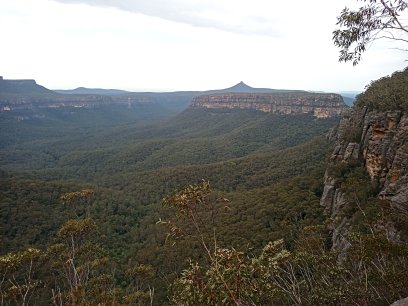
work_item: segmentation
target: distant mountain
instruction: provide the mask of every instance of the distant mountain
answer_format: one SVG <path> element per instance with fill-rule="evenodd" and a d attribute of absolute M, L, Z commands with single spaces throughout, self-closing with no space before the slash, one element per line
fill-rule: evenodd
<path fill-rule="evenodd" d="M 237 84 L 229 88 L 203 91 L 185 91 L 163 92 L 132 92 L 116 89 L 93 88 L 79 87 L 75 89 L 65 90 L 58 89 L 54 90 L 50 90 L 43 86 L 37 84 L 35 80 L 24 79 L 18 80 L 6 80 L 0 77 L 0 96 L 6 94 L 17 94 L 26 96 L 32 94 L 44 94 L 73 95 L 93 95 L 132 97 L 141 96 L 158 97 L 163 98 L 164 96 L 181 97 L 187 97 L 190 99 L 195 96 L 200 95 L 223 93 L 264 93 L 299 92 L 308 92 L 303 90 L 272 89 L 270 88 L 255 88 L 248 85 L 241 81 Z M 340 94 L 344 96 L 353 98 L 360 92 L 341 92 Z"/>
<path fill-rule="evenodd" d="M 349 98 L 354 98 L 361 93 L 363 92 L 360 91 L 342 91 L 338 92 L 338 93 L 344 96 L 351 97 Z"/>
<path fill-rule="evenodd" d="M 37 84 L 35 80 L 27 79 L 11 80 L 3 79 L 3 77 L 0 77 L 0 94 L 54 94 L 54 92 L 42 86 Z"/>
<path fill-rule="evenodd" d="M 93 88 L 78 87 L 78 88 L 70 90 L 61 90 L 59 89 L 54 91 L 61 94 L 83 94 L 102 95 L 114 95 L 125 94 L 129 93 L 128 91 L 115 89 L 111 89 Z"/>
<path fill-rule="evenodd" d="M 248 93 L 259 92 L 273 92 L 277 91 L 275 89 L 259 88 L 254 88 L 248 85 L 241 81 L 241 82 L 229 88 L 219 90 L 220 93 L 228 92 L 235 93 L 240 93 L 244 92 Z"/>
<path fill-rule="evenodd" d="M 254 89 L 243 82 L 241 80 L 241 82 L 231 87 L 226 89 L 226 90 L 236 92 L 246 92 L 250 91 Z"/>
<path fill-rule="evenodd" d="M 69 90 L 62 90 L 58 89 L 53 91 L 62 94 L 82 94 L 105 95 L 161 95 L 159 96 L 168 95 L 192 95 L 192 96 L 204 94 L 223 93 L 255 93 L 286 92 L 290 92 L 301 91 L 299 90 L 284 90 L 280 89 L 260 88 L 255 88 L 248 85 L 241 81 L 237 84 L 231 87 L 223 89 L 210 90 L 204 91 L 185 91 L 163 92 L 131 92 L 123 90 L 113 89 L 91 88 L 79 87 L 75 89 Z"/>
<path fill-rule="evenodd" d="M 283 93 L 287 94 L 292 93 L 308 93 L 307 91 L 295 90 L 288 90 L 264 88 L 255 88 L 248 85 L 241 81 L 237 84 L 229 88 L 204 91 L 186 91 L 164 92 L 129 92 L 124 90 L 114 89 L 90 88 L 80 87 L 70 90 L 58 90 L 52 91 L 38 84 L 33 80 L 5 80 L 1 77 L 0 82 L 0 112 L 10 112 L 14 114 L 16 111 L 25 113 L 20 115 L 29 117 L 45 115 L 43 110 L 51 108 L 63 110 L 67 108 L 90 108 L 94 109 L 103 106 L 110 105 L 113 107 L 119 106 L 131 108 L 137 105 L 141 105 L 153 107 L 155 113 L 158 106 L 163 113 L 172 114 L 177 113 L 187 108 L 192 102 L 194 97 L 205 95 L 221 94 L 248 93 L 268 94 L 273 93 L 278 94 Z"/>
<path fill-rule="evenodd" d="M 342 97 L 345 103 L 349 106 L 353 106 L 355 101 L 355 98 L 350 97 L 342 95 Z"/>

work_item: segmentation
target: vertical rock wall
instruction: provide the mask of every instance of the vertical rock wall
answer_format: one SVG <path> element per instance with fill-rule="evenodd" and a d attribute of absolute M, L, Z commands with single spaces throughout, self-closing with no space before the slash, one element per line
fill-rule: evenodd
<path fill-rule="evenodd" d="M 392 208 L 403 213 L 408 213 L 408 114 L 400 111 L 385 112 L 369 111 L 364 108 L 354 108 L 353 110 L 345 113 L 340 123 L 329 136 L 336 144 L 330 159 L 330 164 L 358 162 L 365 166 L 373 184 L 379 189 L 378 198 L 388 200 Z M 349 219 L 338 220 L 338 214 L 349 200 L 341 188 L 340 178 L 326 170 L 324 181 L 324 191 L 320 201 L 333 221 L 332 227 L 333 233 L 333 248 L 341 250 L 347 247 L 345 236 L 352 226 Z"/>
<path fill-rule="evenodd" d="M 336 94 L 297 92 L 286 92 L 284 93 L 230 93 L 206 95 L 198 96 L 192 99 L 191 107 L 197 108 L 218 109 L 250 109 L 278 114 L 303 114 L 310 113 L 317 118 L 327 118 L 339 115 L 348 108 L 340 95 Z"/>

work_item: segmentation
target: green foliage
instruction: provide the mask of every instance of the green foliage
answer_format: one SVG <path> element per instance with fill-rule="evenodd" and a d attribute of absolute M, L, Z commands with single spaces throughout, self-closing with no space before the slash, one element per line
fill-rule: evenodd
<path fill-rule="evenodd" d="M 341 211 L 341 217 L 345 217 L 350 218 L 352 217 L 357 218 L 361 213 L 364 218 L 365 213 L 363 209 L 369 202 L 371 198 L 375 196 L 374 187 L 367 172 L 365 168 L 361 166 L 354 168 L 349 172 L 344 175 L 344 181 L 342 182 L 341 189 L 345 194 L 347 198 L 347 202 L 346 206 Z M 355 222 L 356 225 L 360 222 Z"/>
<path fill-rule="evenodd" d="M 89 181 L 94 180 L 99 181 L 103 177 L 131 171 L 151 171 L 160 168 L 213 163 L 246 156 L 255 153 L 277 151 L 304 143 L 317 135 L 321 135 L 338 121 L 337 119 L 315 120 L 311 115 L 287 116 L 273 115 L 260 112 L 237 110 L 233 111 L 217 110 L 210 111 L 195 109 L 189 109 L 168 121 L 152 126 L 142 126 L 138 123 L 116 126 L 102 131 L 99 126 L 73 129 L 71 125 L 67 126 L 58 122 L 37 123 L 33 122 L 10 122 L 0 129 L 0 137 L 4 139 L 11 138 L 12 142 L 0 151 L 0 161 L 4 168 L 23 171 L 28 170 L 31 174 L 33 169 L 42 177 L 54 179 L 79 179 Z"/>
<path fill-rule="evenodd" d="M 215 192 L 204 199 L 209 203 L 196 211 L 204 227 L 203 236 L 207 242 L 213 237 L 214 227 L 220 234 L 220 243 L 239 249 L 246 246 L 257 251 L 267 242 L 286 235 L 285 244 L 290 249 L 302 226 L 315 224 L 322 221 L 322 209 L 318 206 L 324 165 L 323 160 L 329 149 L 329 144 L 323 135 L 338 119 L 316 120 L 311 116 L 279 116 L 252 111 L 230 110 L 202 110 L 190 109 L 169 120 L 145 126 L 127 120 L 121 125 L 97 127 L 104 122 L 97 114 L 81 113 L 82 118 L 72 118 L 70 126 L 62 117 L 53 121 L 0 121 L 2 139 L 0 157 L 3 170 L 0 177 L 0 237 L 2 254 L 32 246 L 48 250 L 56 265 L 47 268 L 54 273 L 53 278 L 43 270 L 47 284 L 55 284 L 55 276 L 61 284 L 61 271 L 71 255 L 67 237 L 80 238 L 80 252 L 76 254 L 79 267 L 92 267 L 90 280 L 109 273 L 110 269 L 116 269 L 114 282 L 106 292 L 119 303 L 140 304 L 148 303 L 153 296 L 156 303 L 161 304 L 166 300 L 166 286 L 184 269 L 189 258 L 205 261 L 203 252 L 199 252 L 200 245 L 192 238 L 199 235 L 186 235 L 175 240 L 177 248 L 171 247 L 164 228 L 155 223 L 160 219 L 168 219 L 169 211 L 160 207 L 162 198 L 185 185 L 210 179 Z M 49 299 L 50 290 L 67 301 L 67 286 L 48 286 L 38 294 L 38 299 Z M 124 271 L 143 265 L 154 267 L 154 275 L 132 278 Z M 76 296 L 78 301 L 88 296 L 89 287 L 80 288 Z M 212 214 L 205 211 L 205 207 L 214 207 L 214 223 L 209 221 Z M 90 215 L 97 228 L 92 232 L 93 226 L 84 222 Z M 92 196 L 82 197 L 81 191 L 94 190 Z M 191 223 L 181 229 L 191 232 L 194 227 Z M 224 203 L 223 198 L 230 198 L 233 203 Z M 101 280 L 101 287 L 108 288 Z"/>
<path fill-rule="evenodd" d="M 66 219 L 75 217 L 72 211 L 60 203 L 59 197 L 63 194 L 85 186 L 76 183 L 35 180 L 31 180 L 14 176 L 6 175 L 0 179 L 0 225 L 0 242 L 1 246 L 0 250 L 1 254 L 33 246 L 40 247 L 44 247 L 55 234 L 58 228 L 64 223 Z"/>
<path fill-rule="evenodd" d="M 58 236 L 64 239 L 68 239 L 69 240 L 73 239 L 76 241 L 80 241 L 87 238 L 90 235 L 95 231 L 96 227 L 96 226 L 92 219 L 81 219 L 77 220 L 73 219 L 72 220 L 68 220 L 60 229 L 58 232 Z"/>
<path fill-rule="evenodd" d="M 357 168 L 361 167 L 361 162 L 357 160 L 351 160 L 346 162 L 342 161 L 336 161 L 332 162 L 327 165 L 327 174 L 332 177 L 337 179 L 336 180 L 336 187 L 340 187 L 342 183 L 343 183 L 347 176 Z"/>
<path fill-rule="evenodd" d="M 49 246 L 48 253 L 51 264 L 50 270 L 54 273 L 55 277 L 54 281 L 55 287 L 52 291 L 52 300 L 54 304 L 65 304 L 86 305 L 90 302 L 97 304 L 103 304 L 112 303 L 116 298 L 116 294 L 110 294 L 111 290 L 114 286 L 114 280 L 112 275 L 105 273 L 104 269 L 109 265 L 109 260 L 101 246 L 94 242 L 97 227 L 94 221 L 89 218 L 78 218 L 66 221 L 61 227 L 57 233 L 57 237 L 60 238 L 60 244 Z M 79 204 L 89 206 L 94 193 L 92 190 L 87 189 L 79 192 L 66 193 L 59 198 L 70 205 Z"/>
<path fill-rule="evenodd" d="M 172 287 L 172 293 L 171 302 L 176 305 L 182 304 L 185 305 L 238 305 L 242 302 L 250 284 L 247 282 L 248 278 L 247 276 L 252 272 L 248 269 L 249 263 L 244 254 L 233 249 L 225 249 L 217 248 L 212 256 L 213 258 L 213 263 L 207 270 L 196 263 L 190 263 L 190 268 L 184 271 L 179 279 L 176 280 Z"/>
<path fill-rule="evenodd" d="M 67 219 L 85 215 L 85 211 L 80 204 L 75 211 L 70 205 L 60 205 L 59 198 L 62 194 L 90 188 L 98 191 L 88 212 L 99 226 L 101 233 L 100 237 L 118 257 L 130 254 L 133 247 L 147 239 L 144 227 L 151 227 L 159 217 L 157 212 L 161 198 L 180 186 L 203 179 L 209 179 L 217 190 L 231 192 L 266 187 L 282 179 L 313 171 L 317 164 L 321 165 L 329 145 L 323 137 L 312 139 L 326 130 L 336 121 L 332 120 L 316 120 L 308 116 L 270 116 L 261 112 L 188 110 L 178 117 L 160 125 L 139 128 L 135 125 L 124 126 L 100 131 L 85 131 L 80 127 L 74 132 L 48 124 L 43 127 L 33 122 L 12 123 L 15 132 L 25 126 L 23 139 L 16 135 L 16 144 L 7 148 L 0 156 L 6 158 L 9 154 L 17 158 L 22 147 L 26 146 L 27 154 L 16 160 L 2 160 L 2 166 L 13 170 L 12 175 L 1 178 L 0 218 L 4 226 L 0 228 L 0 238 L 4 246 L 2 252 L 30 245 L 40 245 L 45 243 Z M 139 228 L 140 221 L 148 214 L 155 216 L 147 222 Z M 93 177 L 92 186 L 78 181 Z M 250 151 L 245 149 L 247 141 L 252 142 Z M 13 172 L 22 167 L 26 170 L 20 174 Z M 74 153 L 87 158 L 70 158 Z M 55 131 L 63 135 L 48 137 Z M 54 168 L 55 162 L 64 166 Z M 64 178 L 76 179 L 68 181 Z M 36 170 L 38 164 L 41 169 Z"/>
<path fill-rule="evenodd" d="M 172 293 L 170 300 L 176 305 L 221 305 L 311 305 L 322 304 L 327 305 L 348 304 L 369 305 L 391 301 L 407 294 L 406 289 L 401 284 L 407 282 L 408 260 L 408 248 L 404 245 L 395 243 L 386 239 L 381 230 L 365 234 L 361 232 L 352 232 L 348 238 L 351 244 L 345 260 L 339 261 L 337 253 L 326 249 L 324 232 L 318 227 L 308 226 L 301 230 L 301 235 L 295 240 L 292 251 L 287 250 L 282 239 L 266 245 L 258 256 L 231 249 L 220 248 L 220 237 L 213 236 L 214 248 L 208 248 L 209 242 L 203 239 L 203 223 L 197 222 L 194 214 L 184 213 L 194 211 L 198 206 L 213 210 L 207 205 L 203 206 L 201 200 L 203 190 L 206 198 L 210 193 L 209 185 L 205 183 L 201 185 L 188 186 L 170 198 L 171 207 L 176 208 L 176 215 L 179 222 L 193 222 L 198 236 L 189 236 L 198 240 L 207 255 L 207 261 L 200 263 L 196 261 L 190 262 L 190 267 L 184 271 L 171 287 Z M 366 194 L 369 191 L 363 192 L 367 177 L 362 168 L 356 167 L 347 173 L 343 188 L 348 195 L 355 194 L 357 202 L 367 201 Z M 361 211 L 365 207 L 359 206 Z M 364 222 L 371 222 L 367 218 Z M 368 216 L 363 211 L 364 217 Z"/>
<path fill-rule="evenodd" d="M 395 72 L 390 76 L 384 77 L 371 83 L 362 94 L 358 95 L 355 105 L 358 107 L 367 107 L 372 110 L 387 111 L 391 111 L 395 110 L 406 111 L 408 110 L 408 92 L 407 88 L 408 80 L 408 68 L 403 69 L 405 70 Z"/>
<path fill-rule="evenodd" d="M 65 204 L 80 204 L 84 203 L 88 204 L 89 202 L 92 198 L 94 194 L 94 191 L 90 189 L 84 189 L 84 190 L 73 192 L 67 193 L 61 196 L 61 201 Z"/>
<path fill-rule="evenodd" d="M 208 181 L 204 181 L 200 184 L 194 185 L 189 185 L 180 191 L 170 196 L 165 197 L 163 200 L 163 206 L 168 207 L 172 207 L 176 209 L 178 216 L 184 216 L 193 214 L 197 207 L 207 204 L 207 198 L 210 192 L 210 185 Z"/>
<path fill-rule="evenodd" d="M 9 253 L 0 257 L 0 296 L 2 304 L 12 302 L 23 305 L 45 305 L 51 302 L 55 305 L 143 305 L 153 302 L 154 288 L 149 285 L 154 275 L 154 271 L 151 266 L 142 264 L 127 270 L 126 275 L 130 280 L 119 288 L 114 273 L 114 266 L 112 260 L 104 249 L 96 242 L 97 226 L 91 218 L 77 218 L 66 221 L 57 232 L 58 243 L 48 245 L 45 251 L 31 248 L 18 252 Z M 60 197 L 66 202 L 90 204 L 90 198 L 94 195 L 94 191 L 86 190 L 78 192 L 67 193 Z"/>
<path fill-rule="evenodd" d="M 398 0 L 397 1 L 391 0 L 380 1 L 374 0 L 361 0 L 365 5 L 354 11 L 346 7 L 337 18 L 337 25 L 341 27 L 333 32 L 333 39 L 335 46 L 341 48 L 340 52 L 339 61 L 347 62 L 351 60 L 354 66 L 359 63 L 361 59 L 362 53 L 366 51 L 368 45 L 374 41 L 380 38 L 404 42 L 408 42 L 404 37 L 408 32 L 408 27 L 404 19 L 399 15 L 407 9 L 408 1 Z"/>
<path fill-rule="evenodd" d="M 170 301 L 175 305 L 319 305 L 336 305 L 341 304 L 372 305 L 381 304 L 398 299 L 408 293 L 405 285 L 408 280 L 408 246 L 388 240 L 381 231 L 367 233 L 351 232 L 348 238 L 351 244 L 345 259 L 339 261 L 337 252 L 326 249 L 324 235 L 319 227 L 308 227 L 303 230 L 302 237 L 296 240 L 293 250 L 289 251 L 285 248 L 283 239 L 268 243 L 258 256 L 231 249 L 220 248 L 214 235 L 214 248 L 210 250 L 205 242 L 201 243 L 207 255 L 208 263 L 190 262 L 190 267 L 184 270 L 179 278 L 172 284 Z M 184 194 L 185 189 L 172 200 L 184 202 L 186 198 L 194 199 L 196 195 Z M 200 224 L 197 223 L 196 231 L 201 232 Z M 171 205 L 177 209 L 184 205 Z M 187 217 L 194 222 L 194 215 Z M 200 186 L 190 186 L 194 189 L 200 189 Z M 189 201 L 193 206 L 198 203 Z"/>
<path fill-rule="evenodd" d="M 359 143 L 361 139 L 362 132 L 362 128 L 357 126 L 349 126 L 342 132 L 340 140 L 344 142 L 345 143 Z"/>
<path fill-rule="evenodd" d="M 2 147 L 2 168 L 9 170 L 0 172 L 0 236 L 3 254 L 32 245 L 42 246 L 49 264 L 42 264 L 34 280 L 41 279 L 41 287 L 34 287 L 33 304 L 50 301 L 82 305 L 130 305 L 163 304 L 168 296 L 165 289 L 185 268 L 190 257 L 192 265 L 173 283 L 171 299 L 175 304 L 197 305 L 244 304 L 271 305 L 321 305 L 381 302 L 407 293 L 400 286 L 393 290 L 383 285 L 374 266 L 366 265 L 376 290 L 382 294 L 375 296 L 368 290 L 361 299 L 353 293 L 363 289 L 364 270 L 354 270 L 353 261 L 338 265 L 337 254 L 327 251 L 328 232 L 318 226 L 324 223 L 323 209 L 319 205 L 322 188 L 321 178 L 324 172 L 324 159 L 330 148 L 324 137 L 317 137 L 334 124 L 335 120 L 315 120 L 309 116 L 274 116 L 257 112 L 188 110 L 171 120 L 147 127 L 131 124 L 98 130 L 93 128 L 74 130 L 61 125 L 25 123 L 20 126 L 13 125 L 15 138 Z M 341 165 L 336 170 L 343 176 L 344 190 L 356 196 L 364 213 L 356 206 L 351 207 L 351 216 L 364 220 L 379 213 L 404 226 L 404 219 L 388 211 L 370 211 L 370 190 L 364 189 L 366 175 L 355 165 Z M 389 284 L 405 281 L 395 268 L 397 260 L 402 260 L 404 248 L 388 258 Z M 366 235 L 372 227 L 365 220 L 359 228 Z M 354 281 L 351 274 L 355 271 L 363 275 Z M 356 248 L 355 257 L 366 252 Z M 159 207 L 164 196 L 166 206 Z M 173 216 L 172 209 L 178 210 L 178 216 Z M 166 228 L 171 233 L 166 242 Z M 82 132 L 83 140 L 74 134 Z"/>
<path fill-rule="evenodd" d="M 14 302 L 21 305 L 28 305 L 35 290 L 42 285 L 42 281 L 38 277 L 38 266 L 44 262 L 44 254 L 39 249 L 29 248 L 22 251 L 9 253 L 0 257 L 0 300 L 2 304 L 6 302 Z"/>

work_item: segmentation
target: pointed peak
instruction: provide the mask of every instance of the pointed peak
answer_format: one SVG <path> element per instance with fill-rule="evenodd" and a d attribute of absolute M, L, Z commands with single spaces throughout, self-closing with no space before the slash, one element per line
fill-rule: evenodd
<path fill-rule="evenodd" d="M 234 86 L 234 87 L 241 86 L 252 88 L 253 87 L 251 87 L 242 81 L 239 82 L 239 83 Z"/>
<path fill-rule="evenodd" d="M 237 84 L 229 88 L 231 89 L 243 91 L 245 90 L 249 90 L 253 89 L 253 88 L 249 86 L 242 81 Z"/>
<path fill-rule="evenodd" d="M 262 88 L 253 88 L 242 81 L 231 87 L 223 89 L 217 90 L 208 91 L 206 92 L 207 94 L 226 93 L 265 93 L 274 92 L 278 91 L 274 89 Z"/>

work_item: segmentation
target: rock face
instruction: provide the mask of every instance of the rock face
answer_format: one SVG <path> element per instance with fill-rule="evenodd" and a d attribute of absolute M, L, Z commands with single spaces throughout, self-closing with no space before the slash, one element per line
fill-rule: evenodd
<path fill-rule="evenodd" d="M 369 111 L 365 108 L 356 108 L 351 111 L 345 112 L 342 120 L 329 137 L 335 140 L 335 147 L 330 158 L 332 163 L 339 163 L 360 162 L 364 165 L 373 183 L 379 191 L 377 197 L 389 201 L 391 207 L 402 213 L 408 213 L 408 114 L 401 111 L 380 112 L 376 111 Z M 326 171 L 324 182 L 324 191 L 320 202 L 326 209 L 330 217 L 334 220 L 343 206 L 347 203 L 347 199 L 343 192 L 336 176 Z M 346 241 L 343 237 L 351 227 L 347 220 L 337 220 L 337 224 L 333 226 L 333 249 L 344 249 Z M 394 230 L 391 225 L 390 230 Z"/>
<path fill-rule="evenodd" d="M 303 92 L 285 92 L 283 93 L 231 93 L 219 94 L 203 95 L 193 98 L 191 106 L 197 108 L 220 109 L 251 109 L 265 112 L 269 112 L 279 114 L 300 114 L 311 113 L 318 118 L 326 118 L 339 115 L 348 108 L 340 95 L 334 94 L 313 93 Z"/>
<path fill-rule="evenodd" d="M 366 168 L 372 180 L 377 183 L 380 189 L 379 197 L 383 199 L 388 199 L 393 207 L 403 210 L 408 213 L 408 114 L 400 111 L 392 112 L 368 112 L 364 118 L 364 123 L 361 140 L 362 146 L 362 156 L 365 162 Z"/>

